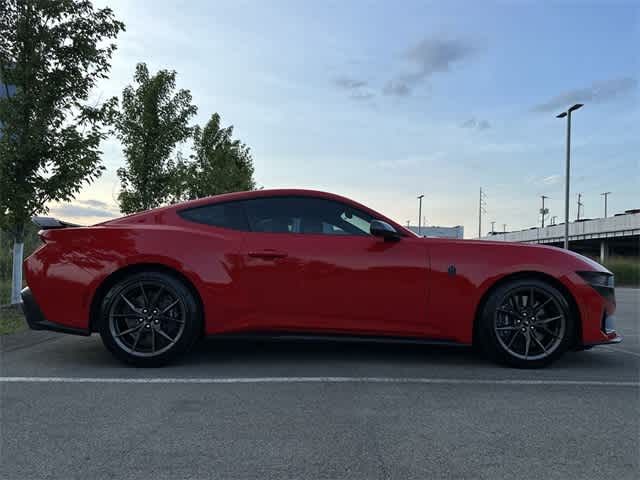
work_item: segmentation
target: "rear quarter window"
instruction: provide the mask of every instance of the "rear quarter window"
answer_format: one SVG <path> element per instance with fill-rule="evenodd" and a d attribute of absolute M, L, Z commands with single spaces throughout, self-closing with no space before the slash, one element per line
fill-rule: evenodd
<path fill-rule="evenodd" d="M 216 227 L 242 231 L 249 231 L 248 222 L 242 205 L 236 202 L 213 204 L 179 211 L 178 214 L 184 219 L 193 222 L 212 226 Z"/>

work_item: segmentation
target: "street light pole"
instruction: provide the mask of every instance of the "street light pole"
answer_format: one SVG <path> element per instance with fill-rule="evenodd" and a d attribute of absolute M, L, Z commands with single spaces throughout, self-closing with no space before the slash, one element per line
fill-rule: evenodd
<path fill-rule="evenodd" d="M 570 185 L 570 150 L 571 128 L 571 116 L 572 112 L 582 107 L 584 104 L 575 104 L 566 111 L 557 115 L 556 118 L 562 118 L 567 117 L 566 140 L 566 160 L 565 183 L 565 214 L 564 237 L 564 248 L 569 250 L 569 207 Z"/>
<path fill-rule="evenodd" d="M 604 192 L 600 195 L 604 197 L 604 218 L 607 218 L 607 196 L 613 192 L 607 191 L 609 192 Z"/>
<path fill-rule="evenodd" d="M 542 218 L 541 223 L 541 227 L 544 228 L 545 224 L 545 216 L 547 212 L 545 209 L 545 200 L 548 199 L 549 199 L 549 197 L 544 195 L 541 195 L 542 203 L 542 207 L 540 210 L 541 216 Z"/>
<path fill-rule="evenodd" d="M 422 217 L 421 212 L 422 204 L 422 200 L 424 196 L 424 194 L 422 194 L 417 197 L 419 201 L 419 206 L 418 225 L 418 235 L 422 236 L 421 235 L 421 230 L 422 222 L 421 224 Z"/>
<path fill-rule="evenodd" d="M 485 199 L 486 195 L 481 186 L 479 193 L 479 215 L 478 234 L 478 238 L 482 238 L 482 213 L 486 213 L 486 209 L 485 208 L 486 204 Z"/>

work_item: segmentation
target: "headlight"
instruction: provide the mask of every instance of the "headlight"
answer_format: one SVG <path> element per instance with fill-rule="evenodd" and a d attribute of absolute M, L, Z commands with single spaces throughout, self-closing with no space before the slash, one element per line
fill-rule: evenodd
<path fill-rule="evenodd" d="M 614 278 L 613 274 L 594 271 L 582 271 L 576 273 L 605 299 L 615 305 L 615 299 Z"/>
<path fill-rule="evenodd" d="M 606 273 L 602 272 L 592 271 L 581 271 L 576 273 L 593 287 L 599 287 L 614 288 L 614 278 L 613 274 Z"/>

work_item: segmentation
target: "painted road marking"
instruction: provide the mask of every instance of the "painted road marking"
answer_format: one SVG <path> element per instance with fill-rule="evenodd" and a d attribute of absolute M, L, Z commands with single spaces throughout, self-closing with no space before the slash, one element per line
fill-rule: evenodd
<path fill-rule="evenodd" d="M 367 383 L 390 384 L 477 385 L 552 386 L 591 386 L 614 387 L 640 387 L 639 381 L 564 380 L 488 379 L 427 378 L 379 377 L 247 377 L 227 378 L 221 377 L 199 378 L 153 378 L 111 378 L 89 377 L 19 377 L 0 377 L 0 383 L 74 383 L 97 384 L 275 384 L 298 383 Z"/>

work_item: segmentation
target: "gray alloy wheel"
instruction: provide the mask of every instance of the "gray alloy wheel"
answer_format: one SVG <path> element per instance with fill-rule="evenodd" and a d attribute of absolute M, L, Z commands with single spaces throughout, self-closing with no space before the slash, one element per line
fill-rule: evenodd
<path fill-rule="evenodd" d="M 546 366 L 561 356 L 576 340 L 576 315 L 569 306 L 569 302 L 563 293 L 550 283 L 541 279 L 524 277 L 505 282 L 492 290 L 485 301 L 476 326 L 476 341 L 484 352 L 496 361 L 520 368 L 536 368 Z"/>
<path fill-rule="evenodd" d="M 111 305 L 109 313 L 109 329 L 116 343 L 123 350 L 131 355 L 146 357 L 158 356 L 170 349 L 179 340 L 183 333 L 186 319 L 186 310 L 184 304 L 178 295 L 168 286 L 160 282 L 148 280 L 141 280 L 120 291 L 119 295 Z"/>
<path fill-rule="evenodd" d="M 565 334 L 567 321 L 566 316 L 557 299 L 547 291 L 534 286 L 525 286 L 508 292 L 502 300 L 494 315 L 494 329 L 496 337 L 501 346 L 511 355 L 522 360 L 541 360 L 551 355 L 561 344 Z"/>
<path fill-rule="evenodd" d="M 99 331 L 104 344 L 121 361 L 138 366 L 151 367 L 164 365 L 189 349 L 202 334 L 202 317 L 199 305 L 192 290 L 181 280 L 172 274 L 158 271 L 148 271 L 133 274 L 124 278 L 110 288 L 103 300 L 100 315 Z"/>

